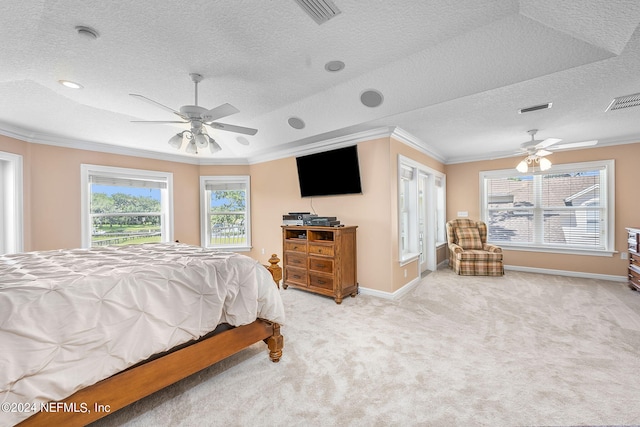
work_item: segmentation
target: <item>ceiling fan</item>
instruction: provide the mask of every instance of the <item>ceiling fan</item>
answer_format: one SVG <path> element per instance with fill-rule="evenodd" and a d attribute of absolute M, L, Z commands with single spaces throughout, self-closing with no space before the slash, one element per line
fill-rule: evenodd
<path fill-rule="evenodd" d="M 198 106 L 198 83 L 203 79 L 202 75 L 195 73 L 191 73 L 190 76 L 195 86 L 195 100 L 194 105 L 184 105 L 177 111 L 158 102 L 139 94 L 129 94 L 131 96 L 144 101 L 168 111 L 180 117 L 183 120 L 169 121 L 131 121 L 134 123 L 168 124 L 166 123 L 186 124 L 190 124 L 190 130 L 183 131 L 173 136 L 167 143 L 177 149 L 181 148 L 184 142 L 187 142 L 186 153 L 198 154 L 198 148 L 204 149 L 208 146 L 211 152 L 216 153 L 222 149 L 215 140 L 208 135 L 205 125 L 215 129 L 249 135 L 256 135 L 257 129 L 217 122 L 215 120 L 240 112 L 239 110 L 230 104 L 226 103 L 209 110 L 205 108 Z"/>
<path fill-rule="evenodd" d="M 521 144 L 520 151 L 525 153 L 528 156 L 520 162 L 516 168 L 519 171 L 523 173 L 527 172 L 530 165 L 539 165 L 541 171 L 547 170 L 552 166 L 551 162 L 544 157 L 553 153 L 546 149 L 555 145 L 555 149 L 566 149 L 577 148 L 595 145 L 598 141 L 594 140 L 563 144 L 554 145 L 563 140 L 559 138 L 547 138 L 543 140 L 536 140 L 535 136 L 538 131 L 537 129 L 533 129 L 526 132 L 531 136 L 531 140 Z"/>

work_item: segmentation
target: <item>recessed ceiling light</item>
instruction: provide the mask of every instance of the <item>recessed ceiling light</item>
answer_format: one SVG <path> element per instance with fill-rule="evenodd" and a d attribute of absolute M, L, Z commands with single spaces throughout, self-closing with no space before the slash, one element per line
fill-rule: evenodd
<path fill-rule="evenodd" d="M 305 126 L 305 122 L 301 119 L 297 117 L 291 117 L 288 119 L 288 123 L 292 128 L 300 130 L 304 128 Z"/>
<path fill-rule="evenodd" d="M 330 61 L 325 64 L 325 70 L 331 72 L 337 72 L 343 70 L 345 67 L 345 63 L 341 61 Z"/>
<path fill-rule="evenodd" d="M 246 137 L 242 136 L 238 136 L 236 139 L 238 143 L 239 143 L 242 145 L 250 145 L 250 142 Z"/>
<path fill-rule="evenodd" d="M 58 82 L 62 85 L 69 88 L 76 89 L 81 89 L 84 87 L 80 84 L 72 81 L 64 80 L 59 80 Z"/>
<path fill-rule="evenodd" d="M 369 89 L 361 93 L 360 98 L 362 104 L 368 107 L 372 108 L 377 107 L 382 104 L 384 98 L 383 97 L 382 93 L 378 91 L 373 89 Z"/>

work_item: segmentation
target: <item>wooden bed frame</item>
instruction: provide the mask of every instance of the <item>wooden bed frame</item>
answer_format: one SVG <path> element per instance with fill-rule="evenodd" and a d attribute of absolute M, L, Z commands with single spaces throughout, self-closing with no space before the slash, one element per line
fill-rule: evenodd
<path fill-rule="evenodd" d="M 270 359 L 274 362 L 278 362 L 282 355 L 284 339 L 280 332 L 280 325 L 263 319 L 257 319 L 254 323 L 230 329 L 169 353 L 145 363 L 137 365 L 78 391 L 67 398 L 53 405 L 53 411 L 47 412 L 41 411 L 22 421 L 18 426 L 49 426 L 53 425 L 76 426 L 84 426 L 193 374 L 246 348 L 262 340 L 268 345 Z M 279 260 L 274 253 L 269 261 L 270 265 L 265 267 L 269 270 L 278 286 L 283 272 L 278 265 Z"/>

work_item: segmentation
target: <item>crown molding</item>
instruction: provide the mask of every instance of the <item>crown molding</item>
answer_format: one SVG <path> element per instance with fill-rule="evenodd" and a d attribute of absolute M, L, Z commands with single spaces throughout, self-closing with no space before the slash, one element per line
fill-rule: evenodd
<path fill-rule="evenodd" d="M 287 144 L 276 150 L 267 150 L 245 158 L 218 158 L 185 156 L 180 153 L 165 153 L 104 143 L 79 140 L 30 131 L 4 123 L 0 123 L 0 134 L 16 139 L 31 143 L 56 146 L 60 147 L 159 160 L 197 165 L 247 165 L 310 154 L 331 149 L 336 149 L 359 143 L 381 138 L 392 138 L 443 163 L 447 160 L 444 156 L 411 134 L 398 127 L 390 126 L 365 130 L 344 135 L 339 134 L 345 130 L 327 133 Z"/>
<path fill-rule="evenodd" d="M 445 164 L 449 165 L 453 164 L 468 163 L 480 161 L 487 161 L 505 158 L 518 158 L 525 157 L 527 153 L 507 152 L 495 152 L 480 156 L 457 156 L 448 158 Z M 640 136 L 630 136 L 625 138 L 598 140 L 597 144 L 593 146 L 572 148 L 554 151 L 554 153 L 582 150 L 595 149 L 612 146 L 621 145 L 640 143 Z"/>
<path fill-rule="evenodd" d="M 199 159 L 177 154 L 164 153 L 104 143 L 85 141 L 40 133 L 30 131 L 4 123 L 0 123 L 0 134 L 16 139 L 31 143 L 83 150 L 145 158 L 175 162 L 193 164 L 199 164 Z"/>
<path fill-rule="evenodd" d="M 423 153 L 445 164 L 447 163 L 447 158 L 436 150 L 425 143 L 421 140 L 408 132 L 398 127 L 394 127 L 392 132 L 390 136 L 395 139 L 414 149 Z"/>

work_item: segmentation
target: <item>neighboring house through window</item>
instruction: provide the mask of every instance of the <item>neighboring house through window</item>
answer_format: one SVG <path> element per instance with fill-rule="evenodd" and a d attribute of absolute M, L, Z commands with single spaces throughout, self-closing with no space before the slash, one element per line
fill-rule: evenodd
<path fill-rule="evenodd" d="M 172 173 L 82 164 L 81 166 L 82 184 L 82 247 L 88 247 L 173 241 Z"/>
<path fill-rule="evenodd" d="M 23 251 L 23 166 L 22 156 L 10 153 L 0 152 L 0 254 L 11 253 L 15 253 Z"/>
<path fill-rule="evenodd" d="M 202 176 L 200 180 L 201 200 L 201 238 L 202 246 L 237 251 L 249 251 L 251 246 L 250 195 L 250 176 Z"/>
<path fill-rule="evenodd" d="M 480 172 L 482 220 L 488 224 L 488 241 L 501 246 L 516 249 L 611 255 L 614 249 L 614 163 L 613 160 L 559 165 L 555 165 L 548 171 L 531 174 L 521 174 L 514 170 Z"/>

